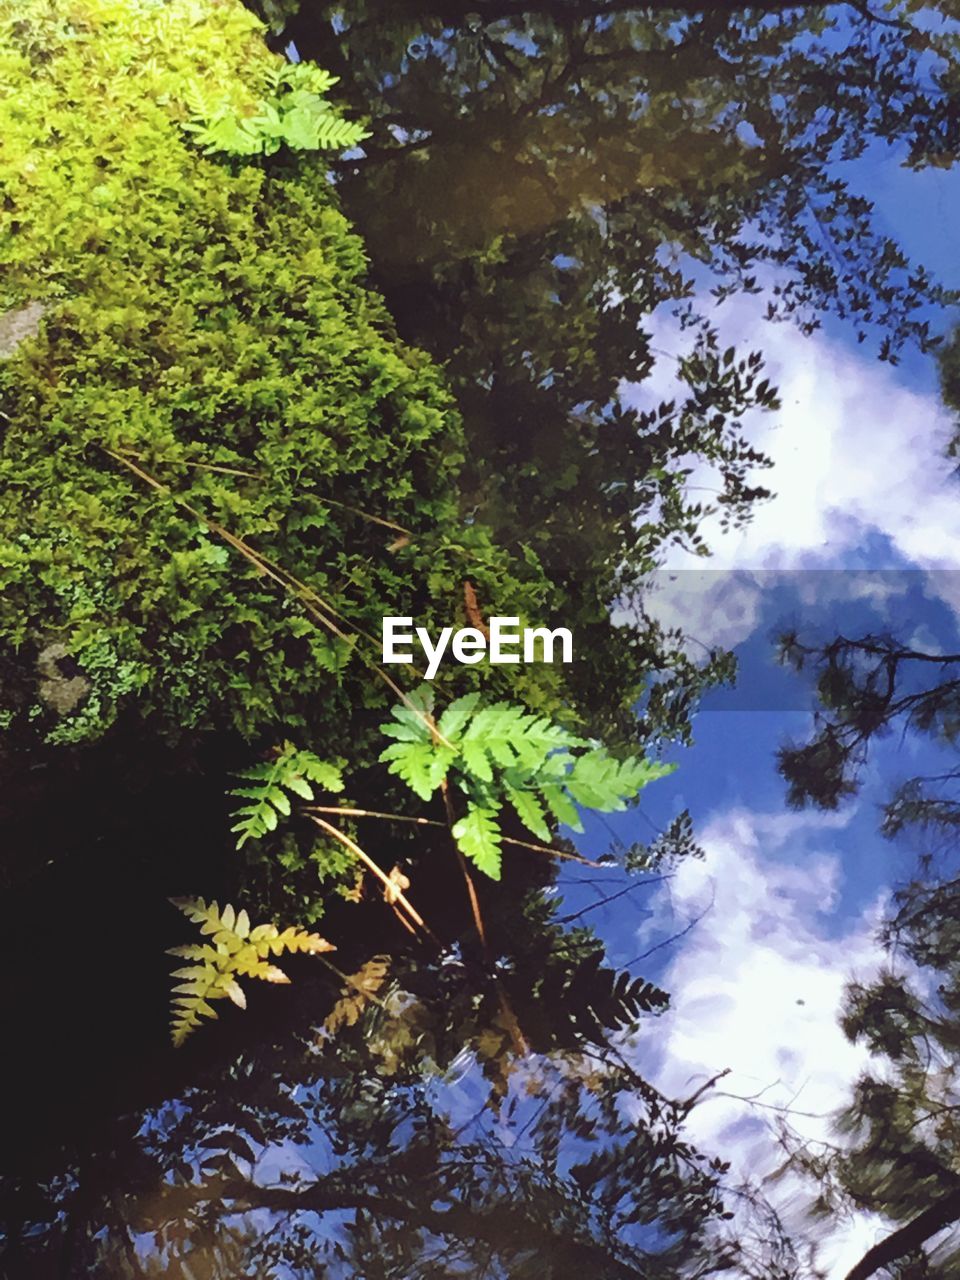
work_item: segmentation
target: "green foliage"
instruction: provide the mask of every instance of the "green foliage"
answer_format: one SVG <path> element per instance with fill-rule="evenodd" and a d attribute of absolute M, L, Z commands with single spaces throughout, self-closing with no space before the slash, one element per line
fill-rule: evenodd
<path fill-rule="evenodd" d="M 958 746 L 960 742 L 960 655 L 938 644 L 913 647 L 888 633 L 835 636 L 826 643 L 808 644 L 792 631 L 781 638 L 781 661 L 814 675 L 819 704 L 810 740 L 780 749 L 779 768 L 789 785 L 788 800 L 797 808 L 809 802 L 831 810 L 859 791 L 871 748 L 894 731 L 923 747 L 920 757 L 938 752 L 928 774 L 901 780 L 882 805 L 881 832 L 890 838 L 906 834 L 920 841 L 921 854 L 913 878 L 892 895 L 894 910 L 881 928 L 889 965 L 868 981 L 853 981 L 848 988 L 840 1026 L 851 1041 L 863 1043 L 871 1055 L 836 1121 L 837 1141 L 811 1147 L 792 1141 L 792 1162 L 814 1180 L 817 1212 L 833 1216 L 851 1206 L 890 1218 L 898 1226 L 868 1251 L 849 1272 L 849 1280 L 864 1280 L 880 1272 L 934 1278 L 956 1274 L 960 1253 L 950 1235 L 931 1245 L 944 1226 L 955 1223 L 960 1202 L 960 943 L 960 894 L 956 858 L 960 820 Z"/>
<path fill-rule="evenodd" d="M 266 95 L 258 104 L 254 114 L 242 115 L 227 101 L 211 101 L 201 85 L 193 85 L 187 99 L 193 117 L 184 125 L 206 153 L 223 152 L 238 156 L 273 155 L 284 145 L 294 151 L 311 151 L 321 149 L 342 149 L 352 147 L 370 135 L 361 125 L 345 120 L 323 96 L 339 79 L 311 63 L 269 68 L 266 77 Z"/>
<path fill-rule="evenodd" d="M 459 848 L 484 874 L 497 881 L 500 877 L 501 861 L 501 832 L 496 820 L 497 808 L 482 807 L 475 803 L 468 803 L 466 815 L 455 823 L 451 830 Z"/>
<path fill-rule="evenodd" d="M 940 1233 L 956 1223 L 960 1194 L 960 891 L 953 862 L 940 871 L 924 857 L 915 877 L 893 895 L 894 910 L 882 928 L 888 963 L 867 981 L 851 981 L 846 992 L 840 1027 L 851 1042 L 862 1044 L 869 1053 L 842 1109 L 834 1117 L 834 1141 L 805 1143 L 785 1128 L 791 1165 L 811 1178 L 815 1214 L 834 1220 L 849 1209 L 880 1215 L 896 1225 L 848 1271 L 848 1280 L 864 1280 L 883 1273 L 937 1280 L 956 1274 L 960 1259 L 956 1232 Z"/>
<path fill-rule="evenodd" d="M 411 705 L 399 704 L 392 709 L 393 721 L 381 725 L 382 733 L 395 740 L 379 757 L 422 799 L 427 800 L 451 777 L 466 800 L 466 812 L 451 828 L 459 849 L 493 880 L 500 877 L 502 837 L 497 815 L 508 802 L 524 826 L 541 840 L 551 840 L 550 821 L 564 823 L 582 832 L 576 805 L 607 812 L 621 810 L 650 782 L 670 773 L 676 767 L 631 757 L 619 761 L 598 745 L 579 737 L 545 717 L 507 702 L 482 703 L 478 693 L 467 694 L 451 703 L 434 723 L 432 687 L 424 684 L 410 699 Z"/>
<path fill-rule="evenodd" d="M 299 750 L 287 741 L 270 761 L 261 762 L 242 771 L 237 775 L 248 780 L 252 785 L 232 789 L 230 793 L 253 802 L 238 809 L 234 816 L 240 819 L 231 830 L 238 833 L 237 848 L 241 848 L 247 840 L 260 838 L 276 829 L 280 817 L 290 817 L 291 807 L 288 791 L 307 801 L 315 799 L 312 783 L 329 792 L 341 792 L 344 785 L 340 767 L 321 760 L 309 750 Z"/>
<path fill-rule="evenodd" d="M 461 426 L 439 371 L 422 353 L 400 344 L 382 300 L 366 287 L 364 247 L 336 206 L 324 171 L 310 156 L 288 155 L 269 165 L 232 165 L 204 156 L 184 129 L 196 85 L 247 118 L 271 77 L 285 101 L 318 73 L 290 71 L 263 46 L 255 20 L 236 3 L 205 0 L 79 0 L 66 11 L 47 0 L 0 0 L 0 186 L 0 310 L 40 303 L 38 331 L 0 361 L 0 706 L 4 743 L 90 743 L 123 719 L 177 742 L 228 731 L 250 740 L 277 740 L 278 731 L 310 744 L 350 738 L 357 759 L 372 758 L 376 708 L 385 698 L 355 654 L 376 654 L 357 629 L 376 635 L 385 608 L 444 626 L 461 606 L 463 577 L 471 573 L 489 607 L 495 582 L 516 611 L 532 613 L 544 582 L 529 557 L 516 570 L 478 524 L 459 536 L 456 481 L 462 461 Z M 280 587 L 208 523 L 243 538 L 259 555 L 292 571 L 339 617 L 346 640 L 320 625 L 305 601 Z M 84 681 L 84 694 L 68 712 L 47 701 L 38 662 L 52 640 L 65 647 L 70 677 Z M 404 545 L 369 516 L 386 518 L 410 530 Z"/>
<path fill-rule="evenodd" d="M 289 978 L 269 959 L 288 953 L 318 954 L 336 949 L 317 935 L 295 927 L 288 927 L 281 931 L 271 923 L 251 926 L 246 910 L 237 911 L 229 904 L 221 910 L 215 901 L 209 904 L 202 899 L 183 898 L 171 900 L 193 924 L 198 924 L 207 941 L 172 948 L 167 953 L 192 962 L 174 971 L 173 977 L 181 980 L 173 988 L 172 1038 L 178 1048 L 200 1024 L 201 1017 L 216 1018 L 217 1014 L 210 1002 L 227 997 L 241 1009 L 246 1008 L 246 996 L 237 978 L 250 977 L 273 983 L 289 983 Z"/>

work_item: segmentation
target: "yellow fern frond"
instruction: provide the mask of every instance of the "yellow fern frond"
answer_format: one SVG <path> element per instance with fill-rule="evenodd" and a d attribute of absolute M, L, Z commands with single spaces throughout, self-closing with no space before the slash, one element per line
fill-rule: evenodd
<path fill-rule="evenodd" d="M 193 962 L 174 971 L 172 977 L 182 980 L 173 986 L 172 1009 L 172 1036 L 175 1047 L 179 1047 L 200 1023 L 202 1017 L 217 1018 L 211 1001 L 226 998 L 243 1010 L 246 1006 L 246 995 L 236 978 L 251 977 L 274 983 L 288 983 L 289 979 L 283 971 L 269 961 L 268 957 L 300 952 L 314 954 L 334 950 L 334 946 L 318 935 L 293 926 L 280 930 L 270 922 L 252 927 L 247 912 L 227 904 L 221 911 L 216 900 L 208 904 L 201 898 L 179 898 L 170 900 L 210 941 L 171 948 L 167 953 Z"/>
<path fill-rule="evenodd" d="M 354 1026 L 367 1006 L 386 981 L 390 963 L 390 956 L 380 955 L 373 957 L 354 974 L 345 976 L 345 984 L 340 997 L 323 1024 L 327 1033 L 334 1034 L 344 1026 Z"/>

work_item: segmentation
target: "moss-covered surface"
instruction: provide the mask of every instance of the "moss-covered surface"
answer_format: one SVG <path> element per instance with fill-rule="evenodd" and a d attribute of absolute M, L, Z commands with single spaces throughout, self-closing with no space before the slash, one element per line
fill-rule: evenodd
<path fill-rule="evenodd" d="M 337 208 L 319 156 L 280 154 L 267 162 L 205 156 L 185 128 L 197 95 L 252 112 L 278 59 L 266 50 L 255 20 L 237 4 L 205 0 L 2 1 L 0 15 L 0 307 L 15 331 L 21 307 L 38 322 L 0 363 L 0 714 L 10 742 L 80 743 L 99 738 L 126 713 L 168 740 L 229 730 L 253 741 L 294 734 L 315 746 L 362 749 L 362 708 L 391 698 L 363 661 L 377 657 L 381 615 L 410 613 L 429 624 L 465 623 L 462 580 L 471 576 L 488 606 L 498 593 L 514 612 L 536 607 L 538 571 L 524 563 L 531 586 L 522 589 L 482 529 L 457 530 L 457 474 L 462 462 L 460 421 L 438 370 L 422 353 L 400 344 L 380 298 L 366 286 L 364 248 Z M 212 521 L 309 585 L 349 640 L 340 639 L 205 521 Z M 365 518 L 360 512 L 403 526 L 407 535 Z"/>

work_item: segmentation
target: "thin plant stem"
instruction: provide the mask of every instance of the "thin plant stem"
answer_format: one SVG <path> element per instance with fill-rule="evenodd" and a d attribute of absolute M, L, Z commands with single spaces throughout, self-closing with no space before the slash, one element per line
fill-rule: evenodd
<path fill-rule="evenodd" d="M 365 817 L 383 820 L 438 827 L 447 827 L 447 823 L 438 820 L 351 807 L 325 806 L 312 805 L 304 807 L 306 811 L 354 817 Z M 613 864 L 597 862 L 580 855 L 549 847 L 544 845 L 503 836 L 502 843 L 546 854 L 561 859 L 571 860 L 593 868 L 606 870 L 613 869 Z"/>
<path fill-rule="evenodd" d="M 414 922 L 437 943 L 441 945 L 437 937 L 405 896 L 367 853 L 348 836 L 326 820 L 314 814 L 310 814 L 311 820 L 341 843 L 371 871 L 382 882 L 389 892 L 388 901 L 400 903 Z"/>
<path fill-rule="evenodd" d="M 263 473 L 250 471 L 226 466 L 163 456 L 158 456 L 155 461 L 244 478 L 259 480 L 268 479 Z M 355 506 L 327 497 L 315 496 L 314 500 L 323 505 L 333 506 L 347 511 L 375 524 L 410 537 L 414 536 L 412 531 L 397 523 L 375 515 Z M 129 449 L 125 452 L 136 458 L 143 456 L 136 451 Z"/>
<path fill-rule="evenodd" d="M 452 831 L 456 821 L 456 817 L 450 795 L 448 782 L 445 776 L 441 784 L 441 789 L 447 817 L 447 824 L 451 831 L 451 840 L 466 884 L 468 896 L 474 921 L 484 954 L 485 961 L 489 964 L 491 959 L 487 938 L 474 883 L 468 869 L 464 856 L 453 838 Z"/>

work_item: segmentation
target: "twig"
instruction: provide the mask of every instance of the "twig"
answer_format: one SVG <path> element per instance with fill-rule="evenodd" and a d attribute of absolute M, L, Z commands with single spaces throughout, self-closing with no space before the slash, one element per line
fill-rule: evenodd
<path fill-rule="evenodd" d="M 215 464 L 191 461 L 167 456 L 157 456 L 154 461 L 217 473 L 258 480 L 266 480 L 267 476 L 260 472 L 256 472 Z M 332 498 L 315 496 L 314 500 L 321 504 L 340 508 L 371 522 L 396 532 L 412 537 L 414 532 L 397 523 L 375 515 L 362 509 Z M 143 457 L 136 450 L 126 450 L 132 457 Z"/>
<path fill-rule="evenodd" d="M 686 935 L 701 922 L 708 911 L 715 905 L 712 901 L 700 914 L 692 918 L 683 929 L 659 942 L 627 963 L 624 967 L 629 968 L 652 955 L 659 950 L 673 943 Z M 664 879 L 672 878 L 665 875 Z"/>
<path fill-rule="evenodd" d="M 368 817 L 386 820 L 433 826 L 446 828 L 447 824 L 438 820 L 369 810 L 360 808 L 332 806 L 308 805 L 304 806 L 305 812 L 313 812 L 354 817 Z"/>
<path fill-rule="evenodd" d="M 691 1110 L 702 1096 L 710 1090 L 722 1079 L 731 1073 L 731 1068 L 728 1067 L 721 1070 L 708 1080 L 701 1086 L 686 1100 L 679 1104 L 681 1111 L 685 1114 Z"/>
<path fill-rule="evenodd" d="M 449 825 L 438 820 L 357 808 L 332 806 L 305 806 L 306 811 L 333 814 L 355 817 L 369 817 L 383 820 L 441 827 Z M 538 844 L 503 836 L 502 843 L 550 855 L 562 859 L 572 860 L 597 869 L 613 869 L 613 864 L 602 863 L 591 860 L 580 855 Z"/>
<path fill-rule="evenodd" d="M 542 853 L 548 854 L 561 859 L 571 860 L 596 869 L 614 869 L 615 864 L 594 861 L 577 854 L 555 849 L 539 844 L 503 836 L 502 843 Z"/>
<path fill-rule="evenodd" d="M 490 971 L 493 967 L 493 959 L 487 936 L 476 889 L 465 858 L 452 834 L 456 819 L 447 779 L 443 778 L 441 786 L 448 826 L 451 830 L 451 842 L 465 882 L 475 925 L 480 942 L 485 964 Z M 515 1012 L 501 981 L 497 975 L 495 982 L 499 1006 L 504 1023 L 515 1050 L 522 1056 L 529 1055 L 529 1046 L 524 1037 Z"/>
<path fill-rule="evenodd" d="M 598 900 L 591 903 L 577 912 L 561 917 L 557 920 L 557 924 L 568 924 L 589 912 L 600 908 L 639 888 L 654 883 L 659 883 L 672 878 L 667 875 L 661 875 L 633 881 L 623 888 L 612 894 L 607 895 Z"/>
<path fill-rule="evenodd" d="M 442 945 L 437 937 L 405 896 L 374 861 L 352 839 L 321 817 L 311 814 L 311 820 L 336 839 L 358 858 L 377 876 L 392 895 L 391 901 L 402 905 L 412 920 L 430 936 L 438 945 Z"/>
<path fill-rule="evenodd" d="M 451 839 L 458 862 L 466 884 L 468 896 L 474 921 L 481 944 L 485 960 L 489 966 L 491 959 L 484 924 L 475 887 L 464 857 L 452 834 L 452 830 L 456 822 L 456 816 L 450 795 L 448 782 L 445 777 L 440 785 L 447 818 L 447 825 L 451 831 Z"/>

